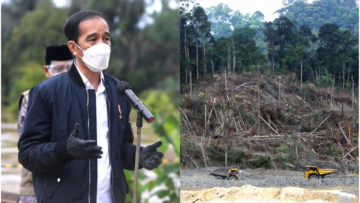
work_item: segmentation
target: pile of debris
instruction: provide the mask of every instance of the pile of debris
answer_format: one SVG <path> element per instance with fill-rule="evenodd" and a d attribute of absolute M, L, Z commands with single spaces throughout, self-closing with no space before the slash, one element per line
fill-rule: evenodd
<path fill-rule="evenodd" d="M 259 167 L 286 169 L 288 167 L 299 170 L 302 162 L 312 165 L 320 165 L 312 162 L 333 163 L 330 167 L 336 164 L 341 171 L 348 172 L 348 168 L 355 167 L 358 163 L 358 131 L 359 127 L 358 114 L 358 102 L 352 93 L 344 92 L 335 92 L 333 86 L 325 87 L 317 87 L 312 84 L 301 84 L 296 80 L 293 73 L 282 79 L 271 75 L 260 75 L 246 72 L 239 75 L 215 75 L 199 80 L 191 91 L 183 89 L 180 106 L 182 150 L 181 159 L 183 166 L 196 167 L 219 166 L 224 165 L 225 156 L 232 165 L 244 165 L 244 167 L 257 167 L 259 156 L 267 158 L 270 164 Z M 235 154 L 242 154 L 238 160 Z M 232 149 L 233 155 L 227 153 Z"/>

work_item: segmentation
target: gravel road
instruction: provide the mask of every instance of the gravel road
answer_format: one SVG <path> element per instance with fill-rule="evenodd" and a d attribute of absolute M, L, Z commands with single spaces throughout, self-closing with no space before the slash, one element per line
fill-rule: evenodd
<path fill-rule="evenodd" d="M 241 174 L 239 176 L 239 180 L 232 181 L 226 180 L 216 180 L 214 176 L 208 175 L 219 168 L 211 167 L 207 168 L 193 169 L 181 171 L 181 178 L 180 182 L 181 186 L 181 189 L 197 189 L 219 187 L 240 187 L 246 185 L 251 185 L 259 187 L 295 187 L 322 186 L 346 186 L 359 185 L 359 176 L 354 176 L 338 175 L 334 174 L 332 179 L 322 179 L 314 180 L 302 179 L 302 172 L 292 171 L 275 170 L 257 169 L 247 169 L 241 170 Z"/>

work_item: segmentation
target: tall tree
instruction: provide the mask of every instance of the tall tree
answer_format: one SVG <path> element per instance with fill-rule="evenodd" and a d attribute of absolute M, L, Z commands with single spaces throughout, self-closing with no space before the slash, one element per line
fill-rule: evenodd
<path fill-rule="evenodd" d="M 284 51 L 286 47 L 292 40 L 293 35 L 296 30 L 295 22 L 292 20 L 284 16 L 282 16 L 274 20 L 274 25 L 277 33 L 278 39 L 279 49 L 279 55 L 280 59 L 283 59 L 285 57 L 284 52 Z M 280 60 L 280 67 L 281 69 L 283 65 L 283 61 L 281 60 Z"/>
<path fill-rule="evenodd" d="M 195 32 L 196 50 L 196 68 L 197 78 L 199 78 L 199 70 L 198 63 L 199 59 L 198 50 L 198 33 L 200 32 L 200 28 L 203 28 L 204 34 L 204 35 L 208 32 L 207 28 L 209 24 L 209 23 L 207 20 L 207 16 L 203 8 L 200 6 L 195 5 L 195 6 L 192 11 L 192 22 L 191 22 L 194 26 Z M 211 26 L 211 23 L 210 24 Z"/>
<path fill-rule="evenodd" d="M 206 39 L 211 37 L 211 22 L 207 22 L 207 16 L 205 20 L 204 18 L 204 22 L 200 25 L 199 30 L 201 34 L 203 47 L 204 61 L 204 75 L 208 74 L 207 73 L 206 64 Z"/>
<path fill-rule="evenodd" d="M 213 35 L 215 39 L 219 38 L 220 36 L 224 37 L 228 37 L 231 35 L 232 31 L 230 24 L 231 15 L 232 9 L 227 5 L 223 3 L 221 3 L 216 6 L 212 6 L 212 7 L 206 9 L 206 12 L 210 21 L 212 22 L 211 29 L 214 34 Z"/>
<path fill-rule="evenodd" d="M 331 63 L 331 61 L 334 61 L 336 57 L 335 56 L 338 49 L 339 43 L 339 39 L 340 33 L 336 24 L 324 24 L 324 25 L 320 27 L 318 37 L 319 35 L 319 47 L 317 50 L 317 52 L 319 59 L 324 61 L 326 66 L 328 70 L 328 72 L 332 72 L 336 71 L 335 68 L 336 68 L 335 63 Z"/>
<path fill-rule="evenodd" d="M 223 71 L 223 67 L 225 63 L 229 64 L 230 63 L 229 60 L 230 58 L 229 53 L 230 55 L 229 51 L 231 44 L 231 40 L 229 38 L 221 37 L 216 40 L 216 51 L 217 53 L 220 57 L 221 66 L 221 70 L 219 71 Z M 229 70 L 229 67 L 228 68 Z"/>
<path fill-rule="evenodd" d="M 276 46 L 278 43 L 277 44 L 278 39 L 278 35 L 274 27 L 274 26 L 273 22 L 265 22 L 264 25 L 265 28 L 264 29 L 265 41 L 268 42 L 268 47 L 267 52 L 268 50 L 269 60 L 271 57 L 272 61 L 272 68 L 274 72 L 274 63 L 275 65 L 274 59 L 274 55 Z"/>
<path fill-rule="evenodd" d="M 358 42 L 358 40 L 355 36 L 351 34 L 350 30 L 346 29 L 345 30 L 340 32 L 339 41 L 339 52 L 338 50 L 339 55 L 338 55 L 341 61 L 341 63 L 343 67 L 343 88 L 345 88 L 345 75 L 346 63 L 347 63 L 353 60 L 352 59 L 351 57 L 354 47 Z"/>

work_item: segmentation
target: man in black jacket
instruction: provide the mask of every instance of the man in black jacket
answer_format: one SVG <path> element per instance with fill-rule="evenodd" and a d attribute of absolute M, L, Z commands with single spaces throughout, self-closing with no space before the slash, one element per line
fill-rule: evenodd
<path fill-rule="evenodd" d="M 18 143 L 20 163 L 26 168 L 33 173 L 34 188 L 38 203 L 47 202 L 55 203 L 57 202 L 120 203 L 124 202 L 129 189 L 122 169 L 134 170 L 135 162 L 135 148 L 129 117 L 131 106 L 130 102 L 116 92 L 116 85 L 119 81 L 115 78 L 102 72 L 108 66 L 111 48 L 110 35 L 108 25 L 101 15 L 92 11 L 84 11 L 71 15 L 64 25 L 64 31 L 67 38 L 69 49 L 76 58 L 70 69 L 67 73 L 60 74 L 40 83 L 31 89 L 26 117 L 21 138 Z M 161 145 L 161 141 L 140 149 L 140 166 L 150 170 L 160 165 L 163 154 L 155 149 Z"/>

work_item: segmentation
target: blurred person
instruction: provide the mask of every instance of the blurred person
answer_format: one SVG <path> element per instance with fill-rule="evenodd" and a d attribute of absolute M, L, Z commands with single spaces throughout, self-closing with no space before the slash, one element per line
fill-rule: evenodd
<path fill-rule="evenodd" d="M 72 54 L 66 45 L 62 45 L 58 46 L 52 46 L 46 47 L 45 60 L 45 65 L 43 67 L 46 77 L 49 78 L 58 74 L 65 72 L 69 70 L 73 60 Z M 18 203 L 36 203 L 36 199 L 34 191 L 33 183 L 32 178 L 32 173 L 25 168 L 22 168 L 21 175 L 21 179 Z M 23 127 L 23 123 L 26 116 L 29 91 L 28 89 L 27 91 L 23 92 L 20 99 L 19 104 L 19 113 L 18 118 L 17 129 L 19 137 L 20 137 Z"/>
<path fill-rule="evenodd" d="M 48 202 L 54 203 L 73 202 L 123 203 L 129 190 L 123 170 L 134 170 L 136 145 L 132 144 L 134 138 L 129 117 L 131 109 L 131 103 L 124 97 L 117 93 L 116 86 L 119 80 L 103 72 L 108 66 L 111 49 L 110 34 L 108 24 L 100 14 L 92 11 L 83 11 L 74 14 L 68 18 L 64 26 L 64 33 L 68 40 L 68 48 L 75 57 L 75 61 L 68 72 L 40 83 L 31 89 L 27 115 L 24 124 L 22 135 L 18 144 L 19 152 L 19 161 L 26 168 L 33 172 L 33 178 L 36 197 L 39 203 Z M 139 167 L 151 170 L 158 167 L 162 162 L 163 153 L 156 149 L 162 145 L 161 141 L 145 147 L 141 147 Z"/>

